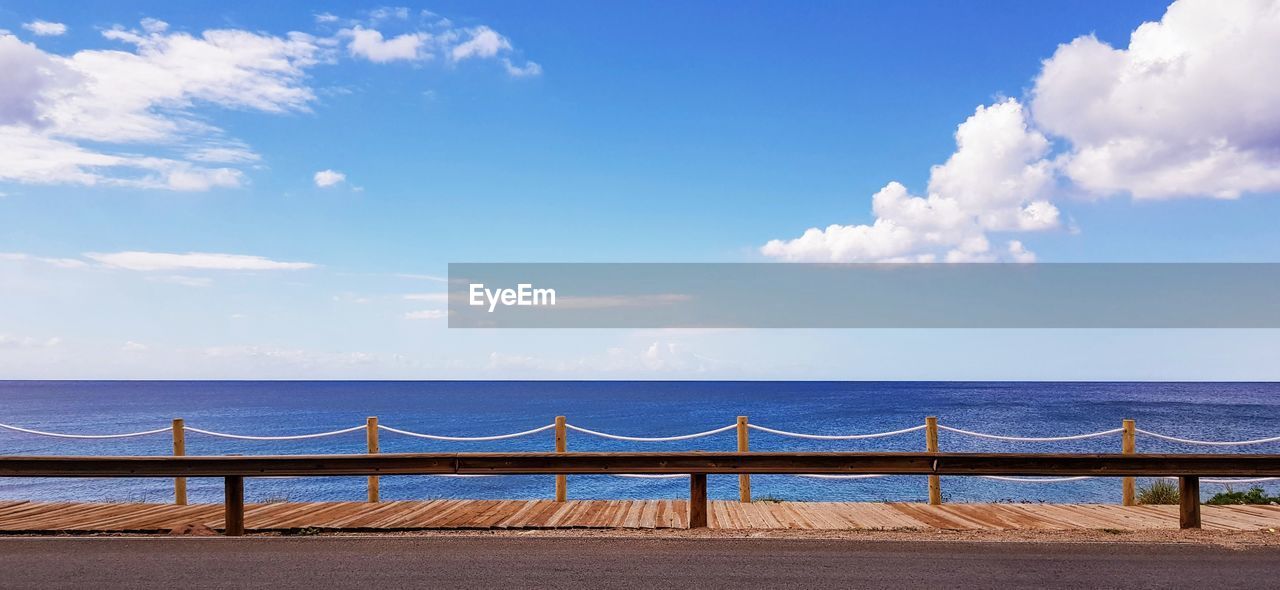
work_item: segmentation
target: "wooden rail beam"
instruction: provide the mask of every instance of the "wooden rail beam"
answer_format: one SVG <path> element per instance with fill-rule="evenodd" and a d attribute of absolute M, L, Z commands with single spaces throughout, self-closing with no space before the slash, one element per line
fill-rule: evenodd
<path fill-rule="evenodd" d="M 1132 476 L 1257 477 L 1280 476 L 1280 454 L 1045 454 L 841 452 L 792 453 L 766 452 L 566 453 L 452 453 L 262 456 L 0 456 L 0 477 L 202 477 L 419 475 L 424 474 L 597 474 L 620 473 L 668 474 L 912 474 L 919 475 L 1088 476 L 1117 477 Z"/>

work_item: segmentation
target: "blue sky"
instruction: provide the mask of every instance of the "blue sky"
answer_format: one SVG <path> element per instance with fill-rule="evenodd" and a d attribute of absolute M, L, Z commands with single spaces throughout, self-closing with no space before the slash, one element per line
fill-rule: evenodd
<path fill-rule="evenodd" d="M 1279 111 L 1265 108 L 1279 55 L 1242 49 L 1212 34 L 1244 22 L 1244 40 L 1276 48 L 1275 2 L 1240 3 L 1216 20 L 1199 14 L 1208 4 L 1184 1 L 1166 17 L 1167 2 L 1025 2 L 637 3 L 436 2 L 404 6 L 231 2 L 214 4 L 7 2 L 0 6 L 1 62 L 9 79 L 0 92 L 0 231 L 0 374 L 17 378 L 818 378 L 1273 379 L 1279 375 L 1264 353 L 1279 342 L 1274 331 L 543 331 L 449 331 L 435 315 L 447 262 L 508 261 L 1014 260 L 1065 261 L 1277 261 Z M 1239 116 L 1205 117 L 1205 71 L 1222 72 L 1222 98 Z M 218 47 L 225 62 L 180 52 L 180 41 L 209 41 L 208 30 L 234 31 Z M 1128 52 L 1134 30 L 1148 22 L 1158 26 L 1156 41 Z M 872 197 L 895 180 L 905 189 L 873 212 Z M 958 151 L 956 129 L 968 120 L 975 139 Z M 1116 146 L 1136 146 L 1159 162 L 1137 161 Z M 120 165 L 76 165 L 76 158 L 116 158 Z M 1084 92 L 1110 83 L 1109 103 Z M 321 171 L 341 173 L 342 180 L 320 187 Z M 1153 79 L 1135 83 L 1122 72 L 1143 71 Z M 948 221 L 953 202 L 967 221 Z M 181 258 L 189 252 L 231 257 Z"/>

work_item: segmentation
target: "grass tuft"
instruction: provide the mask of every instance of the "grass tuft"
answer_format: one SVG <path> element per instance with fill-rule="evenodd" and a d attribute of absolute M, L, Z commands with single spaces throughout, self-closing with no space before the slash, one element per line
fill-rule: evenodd
<path fill-rule="evenodd" d="M 1137 500 L 1139 504 L 1153 505 L 1160 504 L 1179 504 L 1179 491 L 1177 485 L 1167 480 L 1158 479 L 1151 481 L 1148 485 L 1139 486 L 1137 492 Z"/>

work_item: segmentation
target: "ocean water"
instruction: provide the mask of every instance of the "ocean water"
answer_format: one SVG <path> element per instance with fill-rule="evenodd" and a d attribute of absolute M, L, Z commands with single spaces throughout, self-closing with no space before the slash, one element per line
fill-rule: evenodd
<path fill-rule="evenodd" d="M 630 436 L 669 436 L 704 431 L 733 423 L 737 415 L 748 415 L 753 423 L 792 432 L 839 434 L 891 431 L 922 424 L 926 415 L 937 415 L 941 423 L 961 429 L 1016 436 L 1069 435 L 1117 428 L 1123 418 L 1134 418 L 1140 428 L 1189 439 L 1244 440 L 1280 435 L 1280 383 L 774 382 L 118 382 L 0 381 L 0 423 L 53 432 L 95 434 L 139 431 L 167 426 L 173 418 L 184 418 L 189 427 L 248 435 L 286 435 L 328 431 L 363 424 L 367 416 L 378 416 L 382 424 L 411 431 L 458 436 L 490 435 L 521 431 L 551 423 L 555 415 L 566 415 L 572 425 Z M 817 480 L 779 475 L 753 477 L 754 494 L 791 500 L 870 501 L 923 501 L 928 495 L 924 476 L 898 476 L 859 480 Z M 383 499 L 474 498 L 532 499 L 552 495 L 552 476 L 448 477 L 396 476 L 382 478 Z M 965 477 L 943 477 L 946 501 L 1119 502 L 1120 480 L 1098 479 L 1065 483 L 1012 483 Z M 169 479 L 0 479 L 0 499 L 166 501 L 173 497 Z M 72 440 L 43 437 L 0 429 L 0 455 L 167 455 L 172 450 L 170 434 L 111 440 Z M 363 430 L 328 438 L 294 441 L 238 441 L 187 433 L 187 453 L 192 455 L 334 453 L 360 453 L 366 448 Z M 363 500 L 364 477 L 257 478 L 246 481 L 248 500 Z M 609 476 L 570 476 L 570 498 L 678 498 L 687 496 L 687 480 L 626 479 Z M 381 432 L 382 452 L 551 451 L 551 431 L 512 440 L 462 443 L 424 440 Z M 1011 443 L 941 432 L 942 451 L 1022 452 L 1119 452 L 1120 436 L 1058 443 Z M 752 450 L 924 450 L 924 432 L 859 441 L 821 441 L 787 438 L 753 430 Z M 697 440 L 660 443 L 620 442 L 569 432 L 571 450 L 735 450 L 735 434 L 731 431 Z M 1194 447 L 1138 436 L 1139 452 L 1280 452 L 1280 443 L 1241 447 Z M 192 479 L 189 484 L 191 502 L 221 501 L 221 479 Z M 709 476 L 714 498 L 737 498 L 736 476 Z M 1222 487 L 1204 484 L 1206 495 Z"/>

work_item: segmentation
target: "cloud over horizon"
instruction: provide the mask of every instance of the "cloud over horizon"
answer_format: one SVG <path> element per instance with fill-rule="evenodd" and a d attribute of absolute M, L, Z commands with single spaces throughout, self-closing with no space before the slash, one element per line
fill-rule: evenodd
<path fill-rule="evenodd" d="M 890 182 L 872 197 L 873 223 L 809 228 L 797 239 L 772 239 L 759 249 L 764 256 L 782 260 L 835 262 L 1033 261 L 1035 256 L 1020 239 L 1009 239 L 1001 249 L 991 247 L 990 233 L 1024 233 L 1060 228 L 1062 215 L 1054 201 L 1075 191 L 1097 198 L 1126 195 L 1135 199 L 1204 198 L 1236 199 L 1244 194 L 1280 190 L 1280 86 L 1273 82 L 1280 74 L 1275 48 L 1280 46 L 1280 3 L 1264 0 L 1219 3 L 1206 0 L 1176 0 L 1158 22 L 1146 22 L 1133 31 L 1128 48 L 1117 50 L 1089 34 L 1060 45 L 1036 76 L 1026 105 L 1014 98 L 981 107 L 956 130 L 957 150 L 946 163 L 932 168 L 925 196 L 914 196 L 899 182 Z"/>

